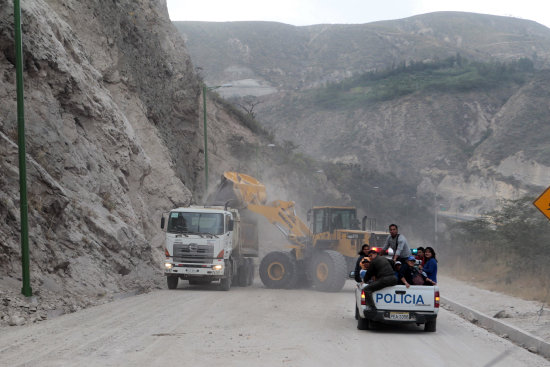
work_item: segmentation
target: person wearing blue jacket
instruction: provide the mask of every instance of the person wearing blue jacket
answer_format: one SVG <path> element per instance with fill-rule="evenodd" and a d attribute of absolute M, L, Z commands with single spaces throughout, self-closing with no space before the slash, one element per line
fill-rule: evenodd
<path fill-rule="evenodd" d="M 436 254 L 433 248 L 431 247 L 426 247 L 425 251 L 424 252 L 425 262 L 423 267 L 423 271 L 426 273 L 427 277 L 437 283 L 437 265 Z"/>

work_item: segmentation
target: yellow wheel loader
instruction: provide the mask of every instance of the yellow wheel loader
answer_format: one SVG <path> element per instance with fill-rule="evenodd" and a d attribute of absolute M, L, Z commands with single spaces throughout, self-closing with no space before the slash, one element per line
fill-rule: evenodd
<path fill-rule="evenodd" d="M 263 216 L 280 230 L 289 244 L 290 252 L 276 251 L 266 254 L 260 263 L 259 274 L 264 285 L 269 288 L 294 288 L 300 286 L 312 286 L 319 291 L 334 292 L 341 290 L 348 276 L 349 271 L 354 269 L 358 253 L 364 243 L 369 243 L 371 233 L 360 229 L 355 207 L 333 206 L 315 206 L 307 212 L 309 227 L 296 215 L 294 202 L 277 200 L 268 203 L 264 185 L 252 176 L 235 172 L 225 172 L 216 193 L 207 200 L 208 205 L 222 205 L 238 208 L 242 212 L 249 211 Z"/>

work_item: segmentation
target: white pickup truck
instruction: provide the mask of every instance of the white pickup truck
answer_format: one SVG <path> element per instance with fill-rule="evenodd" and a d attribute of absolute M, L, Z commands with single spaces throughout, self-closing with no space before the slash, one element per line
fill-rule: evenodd
<path fill-rule="evenodd" d="M 357 287 L 355 292 L 356 298 L 355 317 L 357 320 L 357 328 L 361 330 L 374 329 L 378 322 L 391 324 L 404 323 L 415 323 L 418 325 L 424 324 L 424 331 L 436 332 L 436 319 L 438 314 L 440 303 L 439 287 L 435 286 L 417 286 L 413 285 L 408 288 L 404 285 L 398 285 L 384 288 L 373 293 L 373 298 L 376 305 L 376 310 L 370 311 L 366 311 L 367 305 L 365 300 L 364 283 L 357 283 Z"/>

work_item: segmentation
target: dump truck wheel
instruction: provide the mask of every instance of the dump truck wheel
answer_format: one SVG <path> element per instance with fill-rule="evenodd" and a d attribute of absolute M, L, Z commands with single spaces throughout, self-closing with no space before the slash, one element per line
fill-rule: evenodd
<path fill-rule="evenodd" d="M 248 271 L 247 284 L 245 285 L 249 286 L 253 284 L 254 280 L 255 272 L 254 261 L 252 258 L 248 258 Z"/>
<path fill-rule="evenodd" d="M 179 278 L 176 276 L 167 276 L 167 283 L 168 289 L 176 289 L 178 284 Z"/>
<path fill-rule="evenodd" d="M 260 264 L 259 271 L 260 277 L 264 285 L 268 288 L 291 288 L 295 286 L 297 278 L 296 273 L 296 263 L 289 253 L 276 251 L 267 254 L 262 260 Z"/>
<path fill-rule="evenodd" d="M 228 291 L 231 287 L 232 283 L 232 270 L 231 265 L 229 262 L 227 269 L 226 267 L 227 275 L 226 277 L 221 279 L 220 282 L 220 290 L 224 291 Z"/>
<path fill-rule="evenodd" d="M 238 280 L 237 282 L 238 286 L 243 287 L 247 286 L 247 282 L 249 275 L 249 267 L 248 262 L 245 258 L 244 263 L 244 264 L 238 267 L 238 272 L 237 276 Z"/>
<path fill-rule="evenodd" d="M 337 292 L 341 290 L 345 283 L 347 274 L 347 267 L 345 257 L 341 254 L 335 251 L 330 250 L 326 250 L 315 255 L 310 265 L 310 278 L 312 279 L 314 287 L 319 291 L 330 292 Z"/>
<path fill-rule="evenodd" d="M 220 289 L 223 291 L 227 291 L 231 288 L 232 278 L 230 277 L 225 278 L 221 279 L 220 284 Z"/>

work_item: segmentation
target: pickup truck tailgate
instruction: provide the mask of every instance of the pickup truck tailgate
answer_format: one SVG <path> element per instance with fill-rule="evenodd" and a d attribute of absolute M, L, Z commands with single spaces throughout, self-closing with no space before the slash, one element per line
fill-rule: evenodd
<path fill-rule="evenodd" d="M 419 311 L 434 311 L 434 295 L 437 287 L 432 286 L 411 286 L 407 288 L 403 285 L 397 285 L 392 287 L 388 287 L 380 290 L 373 293 L 373 297 L 376 304 L 377 309 L 382 310 L 396 310 Z"/>

